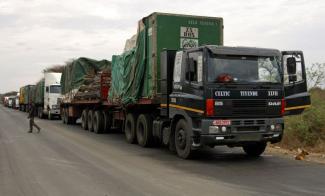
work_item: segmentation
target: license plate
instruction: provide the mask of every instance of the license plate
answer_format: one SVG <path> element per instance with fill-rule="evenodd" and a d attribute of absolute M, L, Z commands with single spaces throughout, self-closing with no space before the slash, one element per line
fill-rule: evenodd
<path fill-rule="evenodd" d="M 218 126 L 227 126 L 231 125 L 231 120 L 214 120 L 213 123 L 213 125 Z"/>

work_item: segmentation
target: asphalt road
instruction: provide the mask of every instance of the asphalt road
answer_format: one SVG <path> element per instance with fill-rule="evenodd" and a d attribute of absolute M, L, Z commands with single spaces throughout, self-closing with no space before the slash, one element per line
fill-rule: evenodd
<path fill-rule="evenodd" d="M 194 160 L 181 160 L 165 149 L 157 148 L 146 149 L 126 143 L 123 135 L 118 133 L 98 135 L 84 131 L 77 125 L 70 126 L 64 125 L 59 121 L 35 120 L 42 128 L 41 134 L 27 133 L 28 125 L 27 114 L 0 106 L 0 196 L 22 195 L 35 196 L 58 195 L 85 195 L 89 196 L 124 195 L 220 195 L 325 195 L 325 166 L 321 165 L 291 160 L 265 154 L 257 159 L 248 159 L 239 148 L 230 149 L 226 148 L 219 148 L 202 150 L 200 155 Z"/>

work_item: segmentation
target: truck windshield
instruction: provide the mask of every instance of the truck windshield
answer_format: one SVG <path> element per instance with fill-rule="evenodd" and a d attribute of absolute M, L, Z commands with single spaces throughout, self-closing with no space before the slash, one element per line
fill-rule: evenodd
<path fill-rule="evenodd" d="M 50 88 L 50 93 L 55 93 L 60 94 L 61 92 L 61 86 L 59 85 L 51 85 Z"/>
<path fill-rule="evenodd" d="M 209 58 L 208 71 L 208 82 L 223 83 L 231 82 L 238 83 L 280 83 L 281 79 L 279 69 L 279 61 L 277 57 L 268 57 L 246 56 L 240 56 L 230 55 L 232 56 L 224 55 L 214 55 Z"/>

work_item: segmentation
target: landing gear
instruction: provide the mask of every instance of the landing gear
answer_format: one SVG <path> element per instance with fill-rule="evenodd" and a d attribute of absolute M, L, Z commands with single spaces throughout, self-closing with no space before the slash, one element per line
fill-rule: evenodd
<path fill-rule="evenodd" d="M 67 119 L 66 118 L 66 111 L 64 107 L 61 112 L 61 119 L 63 124 L 67 124 L 67 120 L 66 122 Z"/>
<path fill-rule="evenodd" d="M 104 124 L 103 130 L 104 128 L 104 132 L 110 132 L 111 130 L 112 121 L 112 117 L 111 113 L 104 111 L 102 112 Z"/>

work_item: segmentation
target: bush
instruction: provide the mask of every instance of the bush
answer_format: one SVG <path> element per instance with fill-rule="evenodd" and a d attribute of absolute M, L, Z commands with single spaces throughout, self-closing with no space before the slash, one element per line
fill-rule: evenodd
<path fill-rule="evenodd" d="M 325 149 L 322 149 L 325 143 L 325 91 L 318 88 L 310 90 L 311 96 L 312 106 L 306 110 L 302 115 L 293 116 L 285 118 L 285 129 L 283 141 L 280 144 L 286 147 L 291 148 L 303 147 L 315 150 L 316 151 L 325 151 Z"/>

